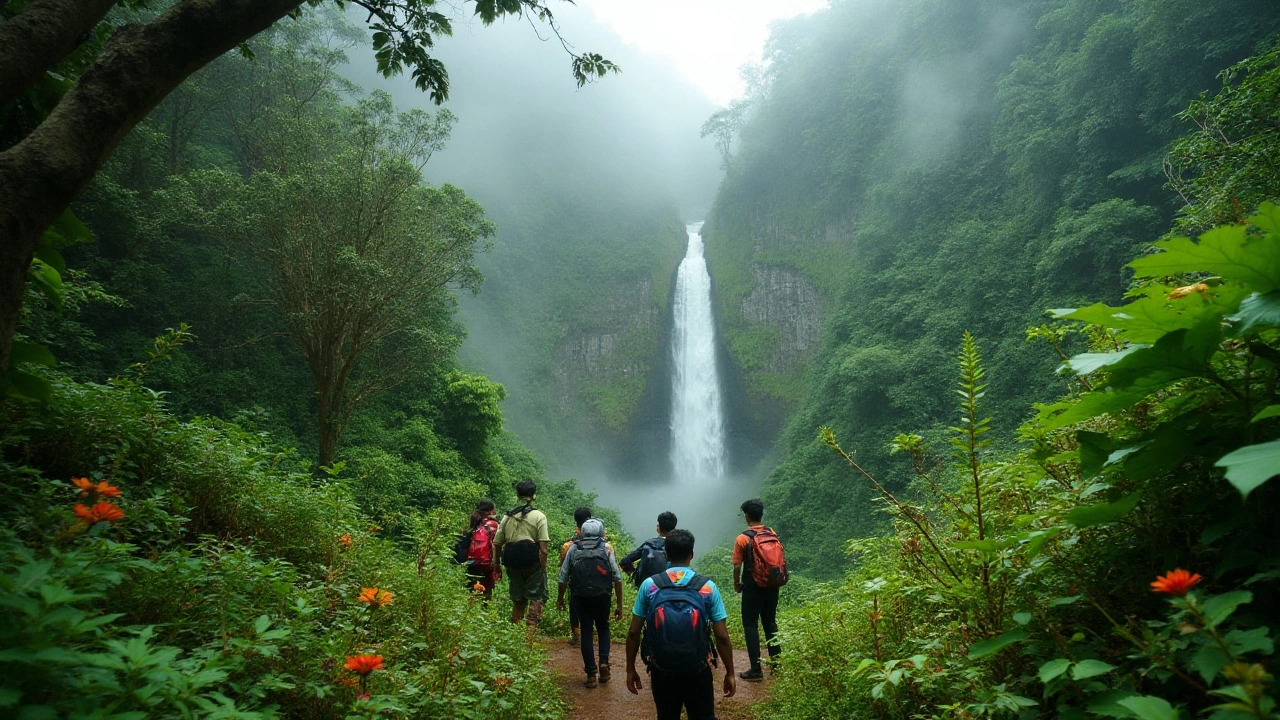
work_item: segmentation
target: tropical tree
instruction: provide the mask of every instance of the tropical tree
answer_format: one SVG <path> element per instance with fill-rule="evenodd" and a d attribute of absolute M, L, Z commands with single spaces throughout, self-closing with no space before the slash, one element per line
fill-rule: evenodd
<path fill-rule="evenodd" d="M 7 0 L 0 7 L 0 114 L 19 113 L 21 122 L 0 118 L 7 135 L 0 139 L 0 279 L 0 370 L 7 369 L 28 267 L 44 241 L 47 254 L 54 252 L 44 233 L 83 192 L 128 132 L 191 74 L 287 16 L 295 16 L 324 0 L 177 0 L 158 13 L 146 14 L 148 0 Z M 451 34 L 451 19 L 439 11 L 437 0 L 356 0 L 350 3 L 365 10 L 379 69 L 388 76 L 409 69 L 417 85 L 439 103 L 449 95 L 448 76 L 442 63 L 428 53 L 438 36 Z M 547 0 L 475 0 L 475 12 L 485 24 L 507 15 L 532 16 L 559 32 Z M 573 72 L 579 84 L 618 69 L 599 54 L 570 52 Z M 333 0 L 342 7 L 348 0 Z"/>
<path fill-rule="evenodd" d="M 261 167 L 246 179 L 220 169 L 193 173 L 190 182 L 194 197 L 206 199 L 206 214 L 195 216 L 224 241 L 263 264 L 266 300 L 279 308 L 285 329 L 298 343 L 310 369 L 316 392 L 320 465 L 333 464 L 342 433 L 353 412 L 368 399 L 411 378 L 416 370 L 451 353 L 458 339 L 450 326 L 450 288 L 477 289 L 482 278 L 472 262 L 479 241 L 493 234 L 493 225 L 483 219 L 483 209 L 455 186 L 430 187 L 422 184 L 422 168 L 432 153 L 442 147 L 454 119 L 449 111 L 397 113 L 389 95 L 377 92 L 353 106 L 292 116 L 278 113 L 266 126 Z"/>

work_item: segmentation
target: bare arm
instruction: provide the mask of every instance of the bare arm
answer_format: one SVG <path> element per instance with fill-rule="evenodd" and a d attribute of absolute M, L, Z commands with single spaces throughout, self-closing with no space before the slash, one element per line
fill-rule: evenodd
<path fill-rule="evenodd" d="M 717 652 L 724 665 L 726 673 L 723 685 L 724 697 L 733 697 L 736 692 L 736 681 L 731 640 L 727 630 L 726 622 L 722 620 L 713 624 L 713 630 Z"/>
<path fill-rule="evenodd" d="M 615 580 L 614 584 L 614 588 L 616 600 L 616 605 L 614 615 L 614 620 L 621 620 L 622 618 L 624 604 L 623 591 L 623 582 Z"/>
<path fill-rule="evenodd" d="M 626 686 L 630 693 L 637 694 L 643 685 L 635 664 L 640 644 L 642 630 L 644 622 L 643 618 L 633 615 L 627 636 L 626 647 L 626 671 L 627 675 Z"/>
<path fill-rule="evenodd" d="M 735 564 L 733 568 L 733 576 L 734 588 L 736 592 L 741 593 L 743 590 L 743 586 L 741 576 L 742 564 Z"/>
<path fill-rule="evenodd" d="M 548 564 L 548 541 L 541 541 L 538 543 L 539 549 L 539 560 L 544 572 Z"/>

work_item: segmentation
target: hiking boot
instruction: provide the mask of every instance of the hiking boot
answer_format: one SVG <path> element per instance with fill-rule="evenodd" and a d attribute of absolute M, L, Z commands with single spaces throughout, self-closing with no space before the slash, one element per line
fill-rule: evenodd
<path fill-rule="evenodd" d="M 595 674 L 589 674 L 584 684 L 586 688 L 595 688 L 598 686 L 597 675 Z"/>
<path fill-rule="evenodd" d="M 578 648 L 580 645 L 580 638 L 576 635 L 572 635 L 568 640 L 568 646 L 572 648 Z"/>
<path fill-rule="evenodd" d="M 739 677 L 745 681 L 754 682 L 760 682 L 765 678 L 761 668 L 756 667 L 743 672 L 739 673 Z"/>
<path fill-rule="evenodd" d="M 611 677 L 611 669 L 609 664 L 601 664 L 599 668 L 599 683 L 607 683 Z"/>

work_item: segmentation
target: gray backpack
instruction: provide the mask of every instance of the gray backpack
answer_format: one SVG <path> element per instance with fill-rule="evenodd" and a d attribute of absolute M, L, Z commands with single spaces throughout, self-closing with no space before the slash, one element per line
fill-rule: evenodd
<path fill-rule="evenodd" d="M 571 592 L 574 597 L 599 597 L 608 595 L 614 581 L 612 568 L 604 538 L 585 538 L 573 541 L 574 549 L 569 574 Z"/>

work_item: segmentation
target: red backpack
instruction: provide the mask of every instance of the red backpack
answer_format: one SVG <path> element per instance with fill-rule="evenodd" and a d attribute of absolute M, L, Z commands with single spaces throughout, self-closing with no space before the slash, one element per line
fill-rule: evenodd
<path fill-rule="evenodd" d="M 765 527 L 743 531 L 749 541 L 751 578 L 756 586 L 765 589 L 781 587 L 786 584 L 789 578 L 782 544 L 774 530 Z"/>
<path fill-rule="evenodd" d="M 493 564 L 493 539 L 496 532 L 496 522 L 491 519 L 485 519 L 472 533 L 466 559 L 478 565 L 489 566 Z"/>

